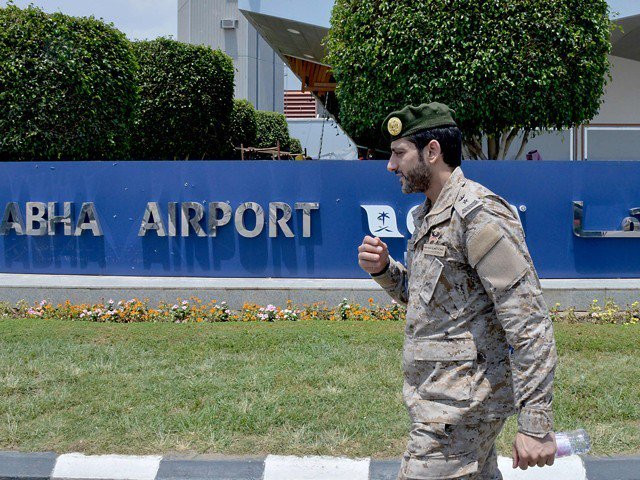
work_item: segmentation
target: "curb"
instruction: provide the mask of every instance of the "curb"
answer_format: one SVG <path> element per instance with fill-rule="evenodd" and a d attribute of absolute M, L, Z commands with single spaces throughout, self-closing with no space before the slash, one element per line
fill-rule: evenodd
<path fill-rule="evenodd" d="M 212 460 L 195 458 L 191 459 L 155 456 L 100 455 L 92 456 L 76 453 L 57 455 L 52 452 L 34 453 L 0 452 L 0 480 L 223 480 L 396 480 L 401 460 L 352 459 L 336 457 L 310 456 L 303 457 L 270 455 L 259 458 L 224 458 Z M 499 467 L 505 480 L 603 480 L 640 480 L 640 457 L 597 458 L 573 456 L 556 460 L 555 465 L 542 469 L 512 470 L 510 458 L 499 457 Z"/>
<path fill-rule="evenodd" d="M 245 301 L 247 290 L 251 290 L 254 303 L 286 304 L 289 299 L 295 304 L 322 302 L 336 305 L 345 297 L 351 301 L 366 305 L 370 297 L 377 303 L 386 305 L 390 300 L 385 291 L 372 279 L 319 279 L 167 277 L 111 276 L 43 274 L 20 274 L 0 273 L 0 297 L 14 306 L 21 298 L 31 304 L 46 299 L 52 303 L 64 303 L 67 299 L 73 303 L 98 303 L 110 298 L 148 298 L 151 305 L 156 305 L 161 301 L 174 303 L 177 297 L 188 298 L 193 295 L 203 298 L 215 298 L 226 301 L 231 309 L 240 309 Z M 564 307 L 573 306 L 585 311 L 595 298 L 603 304 L 606 298 L 611 298 L 618 304 L 633 303 L 640 292 L 640 279 L 543 279 L 541 281 L 545 299 L 550 306 L 560 302 Z"/>

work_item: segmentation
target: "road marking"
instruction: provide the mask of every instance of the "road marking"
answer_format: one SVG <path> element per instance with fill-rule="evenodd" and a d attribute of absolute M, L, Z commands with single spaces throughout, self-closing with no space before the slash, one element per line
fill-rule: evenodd
<path fill-rule="evenodd" d="M 84 479 L 135 480 L 154 480 L 158 471 L 162 456 L 133 456 L 111 455 L 88 456 L 78 453 L 59 455 L 51 479 Z"/>
<path fill-rule="evenodd" d="M 546 466 L 542 468 L 536 467 L 530 467 L 526 470 L 516 469 L 512 469 L 512 459 L 505 457 L 498 457 L 498 466 L 505 480 L 586 480 L 586 471 L 582 460 L 578 455 L 556 459 L 553 466 Z"/>
<path fill-rule="evenodd" d="M 367 480 L 369 476 L 370 459 L 352 459 L 333 457 L 302 457 L 269 455 L 265 461 L 264 480 Z"/>

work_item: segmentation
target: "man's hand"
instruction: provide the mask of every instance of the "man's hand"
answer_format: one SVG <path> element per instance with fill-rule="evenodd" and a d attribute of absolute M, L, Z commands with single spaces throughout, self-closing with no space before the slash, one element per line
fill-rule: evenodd
<path fill-rule="evenodd" d="M 361 268 L 366 272 L 370 274 L 377 274 L 386 268 L 389 262 L 389 254 L 387 245 L 378 238 L 376 237 L 365 236 L 362 243 L 358 248 L 358 262 Z"/>
<path fill-rule="evenodd" d="M 554 433 L 549 433 L 543 438 L 537 438 L 518 432 L 513 443 L 513 469 L 519 467 L 524 471 L 530 466 L 537 466 L 542 467 L 546 465 L 553 465 L 557 448 Z"/>

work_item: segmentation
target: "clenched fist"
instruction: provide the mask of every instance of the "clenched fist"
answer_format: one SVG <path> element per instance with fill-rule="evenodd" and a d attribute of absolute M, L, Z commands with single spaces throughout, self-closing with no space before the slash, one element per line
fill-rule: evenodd
<path fill-rule="evenodd" d="M 361 268 L 366 272 L 370 274 L 375 274 L 379 273 L 385 269 L 389 263 L 389 253 L 387 245 L 378 238 L 376 237 L 365 236 L 362 243 L 358 248 L 358 262 Z"/>

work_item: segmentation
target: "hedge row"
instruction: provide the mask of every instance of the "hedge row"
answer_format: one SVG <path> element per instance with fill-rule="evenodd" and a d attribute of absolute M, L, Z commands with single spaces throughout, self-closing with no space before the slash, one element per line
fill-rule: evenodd
<path fill-rule="evenodd" d="M 0 160 L 107 158 L 117 158 L 127 155 L 130 143 L 131 121 L 137 98 L 135 79 L 136 65 L 130 43 L 121 32 L 93 18 L 73 18 L 58 13 L 49 15 L 33 7 L 22 10 L 14 5 L 0 9 Z"/>
<path fill-rule="evenodd" d="M 233 106 L 234 68 L 230 57 L 218 50 L 214 51 L 209 47 L 186 44 L 164 38 L 133 43 L 133 48 L 139 67 L 136 72 L 136 82 L 140 88 L 140 100 L 137 104 L 134 121 L 134 147 L 132 151 L 135 158 L 145 159 L 190 158 L 221 158 L 227 153 L 229 145 L 229 128 Z"/>
<path fill-rule="evenodd" d="M 293 153 L 302 153 L 303 149 L 299 140 L 290 137 L 285 116 L 279 112 L 262 111 L 256 110 L 251 103 L 245 100 L 234 100 L 234 107 L 231 124 L 232 145 L 237 146 L 250 146 L 260 148 L 276 147 L 279 143 L 281 150 Z M 234 158 L 239 158 L 240 154 L 236 151 Z"/>
<path fill-rule="evenodd" d="M 238 158 L 235 146 L 276 146 L 275 140 L 280 140 L 282 149 L 299 148 L 289 136 L 284 115 L 267 113 L 268 121 L 262 121 L 265 112 L 257 112 L 248 101 L 233 101 L 234 71 L 232 59 L 221 51 L 162 38 L 151 41 L 129 42 L 121 32 L 95 18 L 75 18 L 58 13 L 50 15 L 33 6 L 23 9 L 10 4 L 0 9 L 0 160 L 165 159 L 203 159 Z"/>

